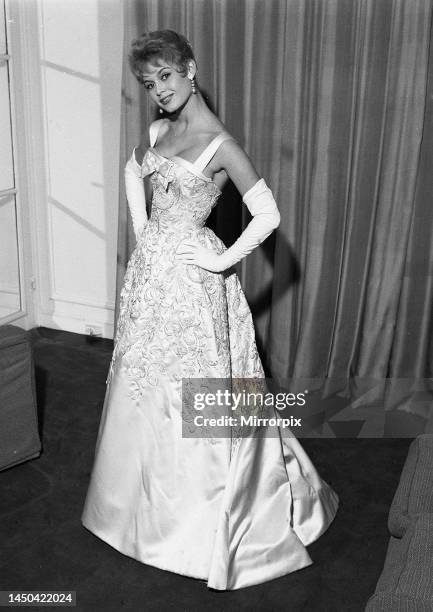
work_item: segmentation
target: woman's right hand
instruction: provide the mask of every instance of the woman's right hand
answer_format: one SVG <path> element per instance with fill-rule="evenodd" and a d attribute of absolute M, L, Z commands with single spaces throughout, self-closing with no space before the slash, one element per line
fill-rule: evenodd
<path fill-rule="evenodd" d="M 175 258 L 176 261 L 186 264 L 193 264 L 212 272 L 216 273 L 221 272 L 225 269 L 223 258 L 216 252 L 203 246 L 199 243 L 191 239 L 184 239 L 179 245 L 176 251 Z"/>

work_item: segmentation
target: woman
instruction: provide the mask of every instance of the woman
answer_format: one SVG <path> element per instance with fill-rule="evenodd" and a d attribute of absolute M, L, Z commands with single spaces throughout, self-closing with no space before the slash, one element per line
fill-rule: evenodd
<path fill-rule="evenodd" d="M 272 194 L 244 151 L 205 104 L 196 81 L 197 66 L 188 40 L 171 30 L 146 33 L 132 43 L 130 66 L 152 101 L 167 115 L 149 125 L 150 146 L 135 149 L 125 168 L 126 191 L 137 241 L 128 265 L 120 301 L 120 312 L 92 475 L 83 515 L 84 526 L 126 555 L 163 569 L 206 580 L 209 587 L 224 590 L 253 585 L 304 567 L 312 562 L 305 547 L 325 531 L 336 513 L 339 498 L 320 477 L 292 433 L 283 438 L 277 428 L 268 427 L 266 437 L 242 436 L 234 429 L 228 437 L 182 437 L 182 380 L 200 379 L 263 378 L 264 374 L 255 343 L 251 314 L 232 265 L 247 255 L 278 226 L 280 217 Z M 227 178 L 233 181 L 254 218 L 230 249 L 204 224 Z M 152 184 L 152 214 L 147 217 L 143 178 Z"/>

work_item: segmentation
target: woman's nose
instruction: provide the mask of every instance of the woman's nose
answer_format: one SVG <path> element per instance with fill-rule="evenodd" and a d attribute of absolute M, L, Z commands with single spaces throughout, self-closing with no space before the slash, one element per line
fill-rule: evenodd
<path fill-rule="evenodd" d="M 156 94 L 159 96 L 164 89 L 164 83 L 162 82 L 156 82 L 155 86 L 156 90 Z"/>

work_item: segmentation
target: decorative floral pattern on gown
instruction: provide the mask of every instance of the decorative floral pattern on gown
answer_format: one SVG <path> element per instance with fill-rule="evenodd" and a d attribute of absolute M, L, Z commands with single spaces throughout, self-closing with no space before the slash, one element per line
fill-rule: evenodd
<path fill-rule="evenodd" d="M 112 366 L 120 359 L 130 382 L 131 397 L 138 398 L 147 385 L 158 385 L 161 376 L 174 380 L 190 377 L 263 377 L 264 373 L 256 348 L 250 311 L 236 274 L 216 274 L 195 266 L 177 263 L 173 258 L 179 243 L 188 237 L 192 237 L 208 248 L 221 252 L 225 249 L 224 243 L 204 224 L 221 193 L 216 184 L 149 149 L 142 164 L 143 174 L 151 174 L 153 190 L 152 215 L 138 239 L 138 244 L 130 259 L 120 297 L 120 307 Z M 229 338 L 229 329 L 236 332 L 236 337 Z M 233 321 L 234 329 L 228 322 Z"/>
<path fill-rule="evenodd" d="M 155 567 L 206 580 L 213 589 L 235 589 L 266 581 L 312 564 L 305 547 L 325 531 L 337 512 L 338 496 L 321 478 L 293 434 L 256 438 L 207 439 L 182 437 L 181 393 L 182 378 L 260 378 L 265 377 L 256 346 L 251 313 L 234 269 L 220 274 L 175 261 L 174 254 L 180 242 L 191 236 L 204 246 L 222 252 L 226 245 L 204 224 L 221 193 L 216 184 L 191 163 L 178 157 L 167 159 L 150 146 L 143 159 L 142 176 L 150 175 L 153 191 L 151 218 L 139 235 L 124 278 L 115 343 L 95 454 L 95 460 L 82 519 L 85 527 L 123 553 Z"/>

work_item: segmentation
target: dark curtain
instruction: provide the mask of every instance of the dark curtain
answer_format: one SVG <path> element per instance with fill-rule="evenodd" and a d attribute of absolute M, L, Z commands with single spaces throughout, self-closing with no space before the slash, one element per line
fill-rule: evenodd
<path fill-rule="evenodd" d="M 125 5 L 125 51 L 131 39 L 143 31 L 170 27 L 185 34 L 192 44 L 198 61 L 198 79 L 212 106 L 231 133 L 243 144 L 258 170 L 274 192 L 283 219 L 277 233 L 239 265 L 239 275 L 254 315 L 258 343 L 268 376 L 340 381 L 327 390 L 350 398 L 350 409 L 364 407 L 370 417 L 380 406 L 414 413 L 418 429 L 431 427 L 432 394 L 427 379 L 433 376 L 432 307 L 433 300 L 432 185 L 433 113 L 432 0 L 126 0 Z M 122 166 L 155 115 L 125 63 Z M 241 230 L 248 218 L 238 196 L 229 189 L 211 221 L 218 234 L 228 243 L 235 237 L 227 228 Z M 127 230 L 124 192 L 120 199 L 119 250 L 119 285 L 133 243 L 131 229 Z"/>

